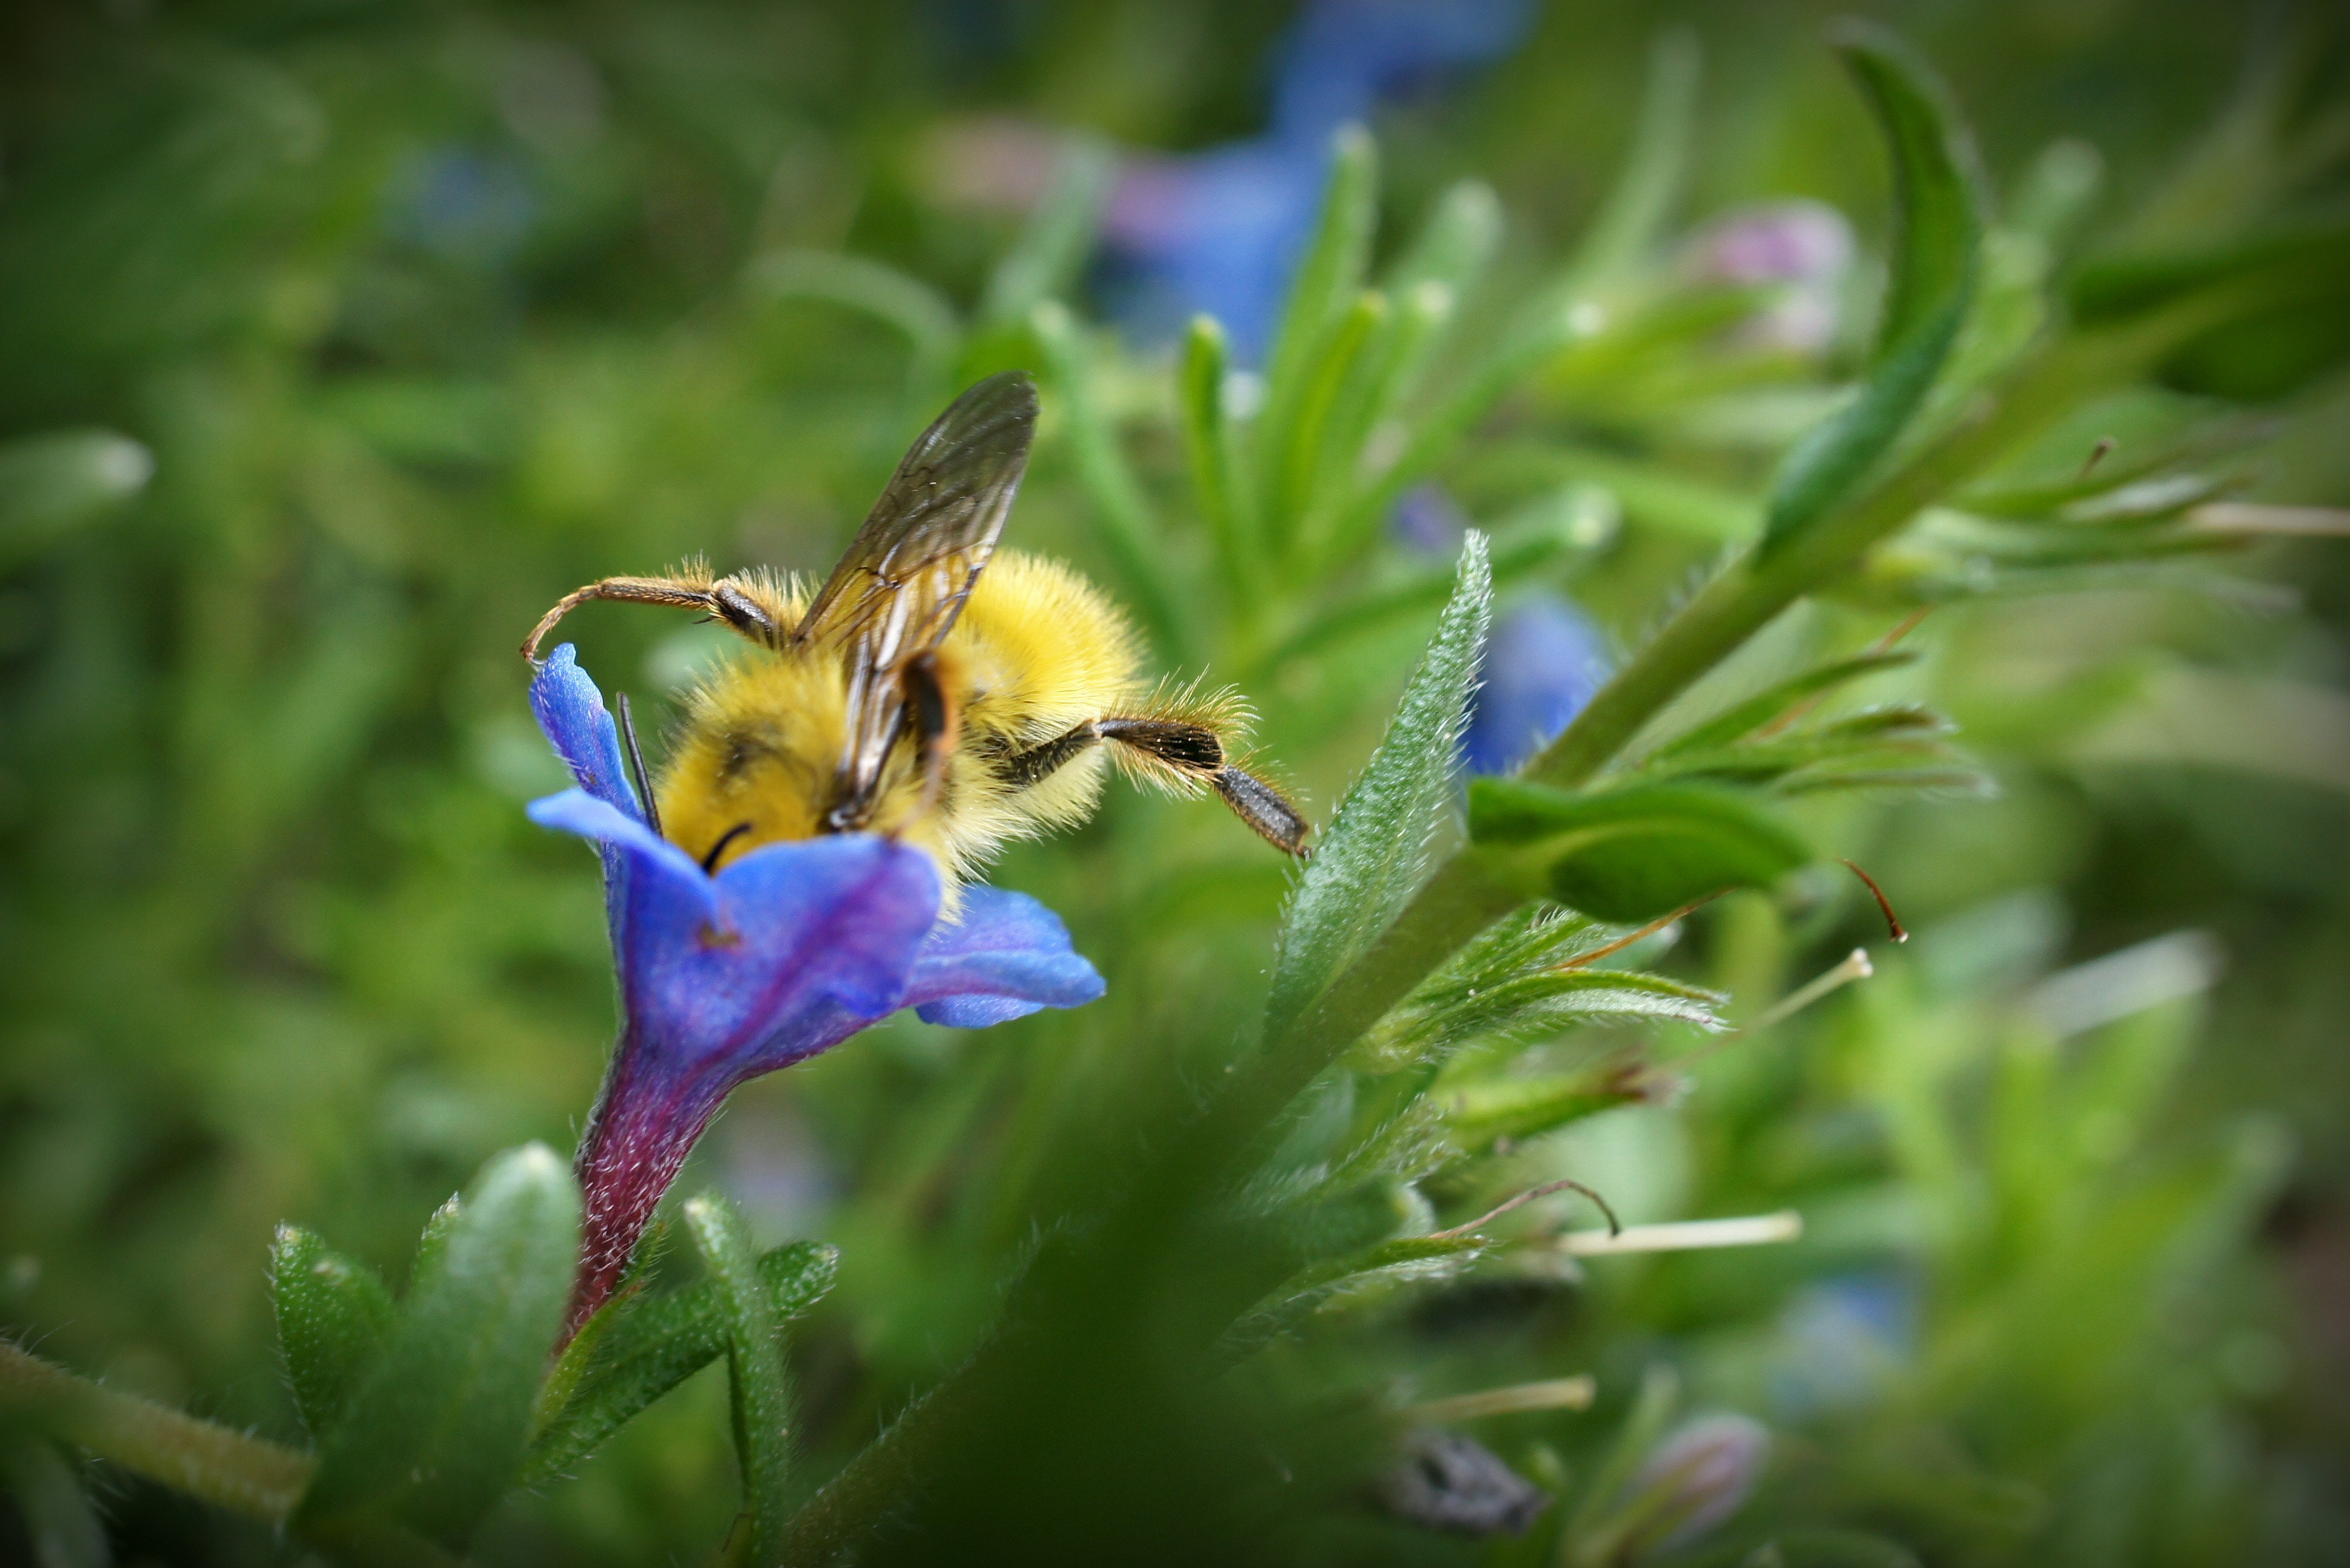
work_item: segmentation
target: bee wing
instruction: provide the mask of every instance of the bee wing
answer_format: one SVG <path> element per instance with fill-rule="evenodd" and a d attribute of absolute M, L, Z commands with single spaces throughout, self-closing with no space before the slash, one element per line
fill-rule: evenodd
<path fill-rule="evenodd" d="M 1038 410 L 1035 382 L 1025 372 L 993 376 L 966 390 L 916 440 L 792 637 L 796 644 L 820 640 L 841 648 L 847 676 L 847 731 L 833 811 L 837 826 L 860 825 L 871 803 L 880 770 L 903 722 L 902 676 L 909 661 L 935 649 L 951 628 L 973 585 L 990 558 L 1024 470 Z"/>

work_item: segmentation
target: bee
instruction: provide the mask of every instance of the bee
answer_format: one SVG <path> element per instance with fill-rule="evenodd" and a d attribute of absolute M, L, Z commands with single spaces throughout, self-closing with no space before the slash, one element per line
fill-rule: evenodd
<path fill-rule="evenodd" d="M 976 874 L 1005 841 L 1077 826 L 1097 806 L 1108 762 L 1133 781 L 1185 794 L 1211 791 L 1275 847 L 1303 857 L 1310 827 L 1282 791 L 1239 758 L 1251 714 L 1237 694 L 1141 684 L 1139 642 L 1122 612 L 1093 585 L 1054 561 L 995 546 L 1026 464 L 1038 408 L 1033 379 L 1013 370 L 972 386 L 913 443 L 838 564 L 819 588 L 759 570 L 717 577 L 697 565 L 660 576 L 608 576 L 567 595 L 545 614 L 521 649 L 528 660 L 569 610 L 596 599 L 699 610 L 752 645 L 706 678 L 690 698 L 656 787 L 649 784 L 624 696 L 619 707 L 629 764 L 654 831 L 693 855 L 710 871 L 763 844 L 857 830 L 894 836 L 930 852 L 952 886 Z"/>

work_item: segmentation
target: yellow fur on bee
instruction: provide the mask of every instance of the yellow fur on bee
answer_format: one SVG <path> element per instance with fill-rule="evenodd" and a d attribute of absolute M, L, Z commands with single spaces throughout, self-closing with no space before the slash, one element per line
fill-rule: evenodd
<path fill-rule="evenodd" d="M 961 730 L 937 803 L 923 810 L 921 771 L 911 737 L 902 738 L 884 768 L 870 830 L 896 835 L 931 854 L 950 888 L 983 867 L 1003 842 L 1081 823 L 1097 805 L 1107 759 L 1099 746 L 1087 747 L 1048 776 L 1017 791 L 999 777 L 992 760 L 1056 738 L 1134 700 L 1139 653 L 1134 635 L 1120 612 L 1089 583 L 1055 562 L 1006 549 L 982 574 L 938 654 L 942 686 L 958 701 Z M 815 836 L 845 746 L 845 677 L 838 649 L 814 645 L 780 651 L 747 650 L 709 676 L 691 699 L 657 789 L 665 836 L 701 858 L 725 839 L 721 862 L 761 844 Z M 802 584 L 775 580 L 752 588 L 785 626 L 797 621 L 808 599 Z"/>

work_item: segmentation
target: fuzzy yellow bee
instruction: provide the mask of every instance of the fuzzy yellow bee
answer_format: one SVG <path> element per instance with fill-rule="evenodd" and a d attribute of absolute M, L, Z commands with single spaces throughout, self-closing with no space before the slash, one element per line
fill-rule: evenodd
<path fill-rule="evenodd" d="M 728 858 L 766 843 L 860 829 L 896 836 L 930 852 L 952 885 L 976 873 L 1004 841 L 1079 824 L 1097 807 L 1109 759 L 1133 780 L 1190 794 L 1211 789 L 1271 844 L 1302 856 L 1309 827 L 1281 791 L 1235 759 L 1249 713 L 1236 695 L 1144 688 L 1138 641 L 1120 610 L 1078 575 L 1043 558 L 994 548 L 1025 466 L 1037 413 L 1035 387 L 1024 372 L 1004 372 L 971 387 L 914 442 L 838 565 L 818 589 L 759 571 L 715 578 L 705 570 L 605 578 L 569 594 L 546 613 L 522 649 L 530 659 L 562 617 L 597 598 L 701 610 L 754 645 L 706 679 L 691 699 L 656 788 L 650 785 L 624 701 L 620 711 L 629 757 L 654 829 L 715 871 Z"/>

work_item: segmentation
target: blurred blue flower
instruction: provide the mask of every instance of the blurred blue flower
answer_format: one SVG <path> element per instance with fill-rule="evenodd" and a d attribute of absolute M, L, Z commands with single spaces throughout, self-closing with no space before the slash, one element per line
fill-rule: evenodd
<path fill-rule="evenodd" d="M 1449 71 L 1497 58 L 1515 43 L 1531 14 L 1529 0 L 1312 0 L 1279 49 L 1270 124 L 1264 135 L 1192 155 L 1131 162 L 1104 216 L 1109 257 L 1104 289 L 1121 325 L 1146 340 L 1165 340 L 1198 311 L 1219 317 L 1242 364 L 1261 358 L 1278 318 L 1289 275 L 1308 240 L 1336 130 Z"/>
<path fill-rule="evenodd" d="M 1814 354 L 1826 348 L 1836 333 L 1843 291 L 1857 251 L 1850 224 L 1839 211 L 1817 202 L 1797 200 L 1749 207 L 1724 215 L 1690 238 L 1685 249 L 1685 265 L 1702 281 L 1737 286 L 1781 285 L 1776 296 L 1744 325 L 1738 336 L 1752 346 Z"/>
<path fill-rule="evenodd" d="M 446 261 L 493 268 L 507 261 L 527 235 L 537 213 L 538 201 L 525 168 L 510 157 L 461 147 L 443 147 L 414 155 L 394 177 L 386 224 L 395 236 Z"/>
<path fill-rule="evenodd" d="M 1601 634 L 1570 600 L 1544 588 L 1518 598 L 1498 617 L 1489 638 L 1479 684 L 1472 690 L 1461 750 L 1463 764 L 1474 774 L 1510 774 L 1562 732 L 1607 679 L 1611 668 Z M 1455 553 L 1471 521 L 1440 485 L 1423 483 L 1400 495 L 1388 518 L 1390 535 L 1414 554 L 1446 557 Z"/>
<path fill-rule="evenodd" d="M 1559 734 L 1590 700 L 1609 675 L 1609 661 L 1600 634 L 1575 606 L 1557 593 L 1544 591 L 1518 602 L 1497 619 L 1489 640 L 1479 683 L 1472 695 L 1461 748 L 1464 763 L 1475 774 L 1499 774 L 1511 773 Z"/>
<path fill-rule="evenodd" d="M 1917 1281 L 1900 1273 L 1873 1272 L 1840 1276 L 1811 1284 L 1790 1300 L 1781 1315 L 1770 1386 L 1775 1414 L 1787 1421 L 1804 1421 L 1864 1406 L 1876 1399 L 1914 1363 L 1918 1350 L 1921 1305 Z"/>
<path fill-rule="evenodd" d="M 1105 985 L 1053 912 L 1026 896 L 979 886 L 965 890 L 953 919 L 941 921 L 940 875 L 926 854 L 885 836 L 852 834 L 765 846 L 738 857 L 715 876 L 650 829 L 624 774 L 616 727 L 568 643 L 555 650 L 532 683 L 532 702 L 542 727 L 578 785 L 531 804 L 532 820 L 594 842 L 604 862 L 608 918 L 624 1018 L 576 1165 L 585 1204 L 580 1262 L 568 1323 L 575 1329 L 611 1293 L 659 1200 L 728 1094 L 743 1082 L 818 1054 L 903 1006 L 932 1023 L 981 1028 L 1051 1006 L 1074 1007 L 1099 997 Z"/>

